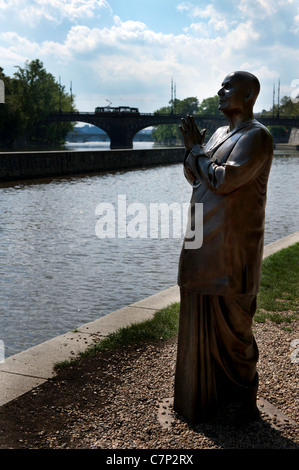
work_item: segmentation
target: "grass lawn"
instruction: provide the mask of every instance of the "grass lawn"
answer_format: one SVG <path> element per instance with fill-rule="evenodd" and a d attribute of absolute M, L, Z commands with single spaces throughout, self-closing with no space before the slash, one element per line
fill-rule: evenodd
<path fill-rule="evenodd" d="M 261 284 L 260 291 L 258 297 L 258 306 L 254 321 L 259 322 L 263 322 L 267 319 L 277 322 L 291 322 L 294 318 L 298 319 L 298 290 L 299 272 L 298 268 L 299 264 L 299 242 L 290 247 L 282 250 L 266 258 L 263 262 Z M 136 344 L 152 341 L 165 340 L 175 336 L 178 332 L 179 314 L 179 303 L 175 303 L 167 307 L 156 312 L 153 319 L 131 325 L 131 326 L 120 329 L 98 343 L 88 348 L 85 352 L 80 354 L 80 358 L 100 351 L 105 351 Z M 69 360 L 55 365 L 55 370 L 69 363 Z"/>
<path fill-rule="evenodd" d="M 260 291 L 258 297 L 258 307 L 254 320 L 261 323 L 267 319 L 277 322 L 289 322 L 293 319 L 298 317 L 299 298 L 298 297 L 299 273 L 299 242 L 290 247 L 282 250 L 268 257 L 263 261 L 261 282 Z"/>

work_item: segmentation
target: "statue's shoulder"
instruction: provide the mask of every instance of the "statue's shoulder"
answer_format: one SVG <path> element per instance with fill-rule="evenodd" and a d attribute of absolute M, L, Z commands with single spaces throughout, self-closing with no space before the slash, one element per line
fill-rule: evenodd
<path fill-rule="evenodd" d="M 257 120 L 258 119 L 252 119 L 247 128 L 246 129 L 247 133 L 249 131 L 253 136 L 255 135 L 268 140 L 270 144 L 273 140 L 272 136 L 268 128 Z"/>
<path fill-rule="evenodd" d="M 243 145 L 246 138 L 246 145 L 251 146 L 257 149 L 262 148 L 266 151 L 269 156 L 273 155 L 273 140 L 272 136 L 267 127 L 262 124 L 257 120 L 253 119 L 244 130 L 243 137 Z"/>
<path fill-rule="evenodd" d="M 267 127 L 261 123 L 256 119 L 253 119 L 251 124 L 253 129 L 260 129 L 262 131 L 267 132 L 265 133 L 271 136 L 271 134 Z"/>

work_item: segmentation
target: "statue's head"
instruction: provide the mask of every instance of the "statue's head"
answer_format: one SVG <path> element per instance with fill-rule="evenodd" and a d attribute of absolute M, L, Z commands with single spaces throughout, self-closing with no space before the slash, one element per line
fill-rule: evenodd
<path fill-rule="evenodd" d="M 219 104 L 218 109 L 222 111 L 225 114 L 230 114 L 234 112 L 252 112 L 253 107 L 260 91 L 260 84 L 258 79 L 251 73 L 243 71 L 237 71 L 229 74 L 225 78 L 218 93 L 219 99 Z"/>

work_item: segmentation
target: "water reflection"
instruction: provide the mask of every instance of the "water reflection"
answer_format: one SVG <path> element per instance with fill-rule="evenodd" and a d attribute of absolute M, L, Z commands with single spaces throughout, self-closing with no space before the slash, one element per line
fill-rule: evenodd
<path fill-rule="evenodd" d="M 5 184 L 0 187 L 1 240 L 0 245 L 1 277 L 0 282 L 1 298 L 0 339 L 4 341 L 6 357 L 86 323 L 117 309 L 174 285 L 176 281 L 178 260 L 182 239 L 137 239 L 100 239 L 95 236 L 96 215 L 95 210 L 98 204 L 104 201 L 117 204 L 118 195 L 126 195 L 127 203 L 141 202 L 147 206 L 154 202 L 189 202 L 190 188 L 183 175 L 181 165 L 176 165 L 70 178 L 62 178 Z M 276 151 L 269 182 L 265 243 L 269 243 L 299 229 L 299 210 L 296 202 L 298 194 L 296 177 L 299 161 L 299 152 L 291 152 L 286 156 Z"/>

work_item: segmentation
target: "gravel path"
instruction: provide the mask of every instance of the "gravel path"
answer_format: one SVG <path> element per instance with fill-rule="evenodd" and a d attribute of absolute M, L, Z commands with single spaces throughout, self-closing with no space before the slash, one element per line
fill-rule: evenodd
<path fill-rule="evenodd" d="M 100 354 L 92 358 L 87 358 L 78 365 L 69 367 L 52 380 L 12 402 L 0 407 L 0 448 L 65 449 L 247 449 L 299 449 L 298 430 L 299 417 L 298 402 L 298 372 L 299 364 L 296 360 L 295 340 L 299 340 L 299 321 L 277 325 L 268 321 L 263 324 L 254 324 L 255 336 L 260 350 L 259 371 L 260 378 L 259 399 L 270 403 L 287 416 L 288 421 L 281 419 L 279 414 L 270 416 L 264 412 L 266 406 L 261 402 L 261 420 L 236 429 L 225 419 L 193 427 L 172 412 L 171 401 L 175 368 L 176 339 L 156 344 L 137 346 L 110 353 Z"/>

